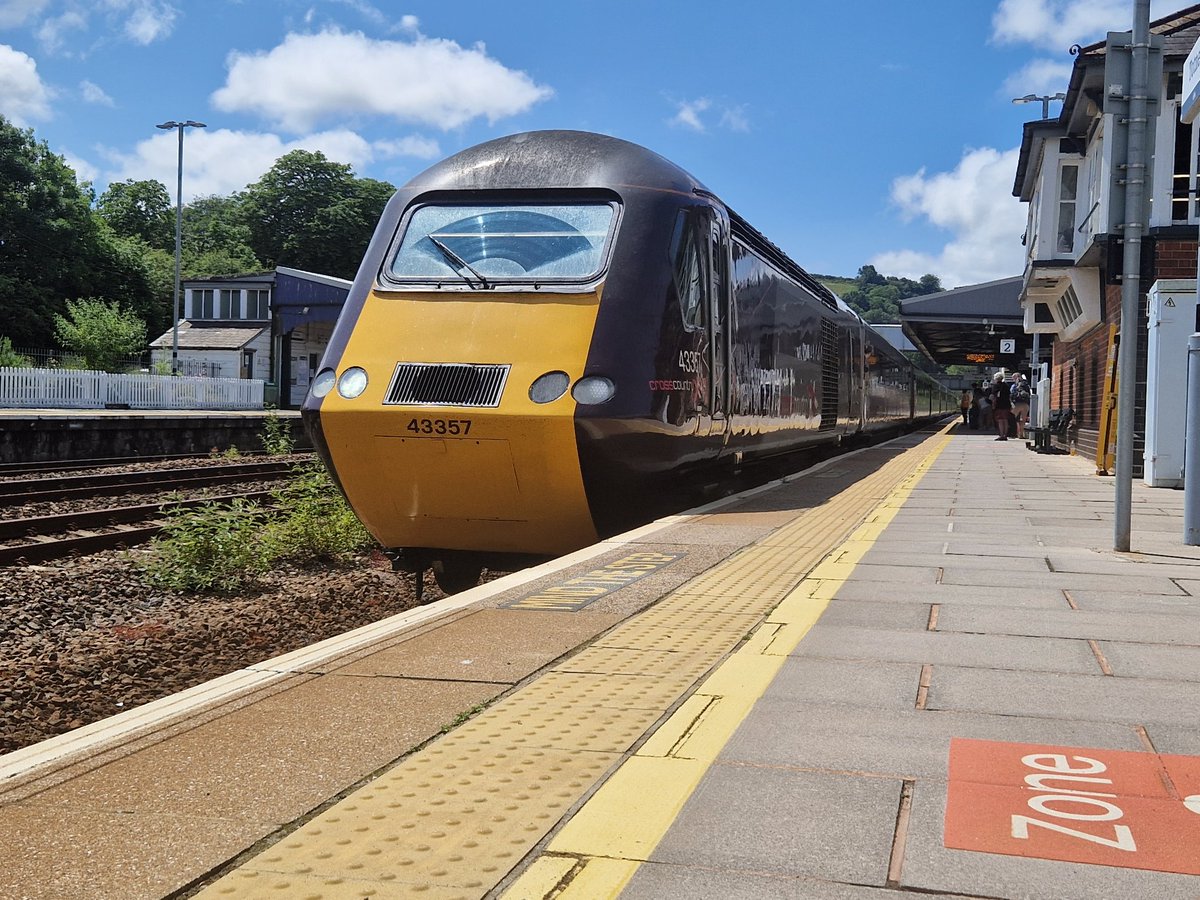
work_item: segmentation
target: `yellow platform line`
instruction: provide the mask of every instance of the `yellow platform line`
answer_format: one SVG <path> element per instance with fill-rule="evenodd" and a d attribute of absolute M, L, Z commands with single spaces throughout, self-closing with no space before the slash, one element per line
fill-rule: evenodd
<path fill-rule="evenodd" d="M 950 440 L 944 429 L 940 440 L 909 476 L 885 495 L 862 525 L 828 557 L 838 563 L 822 563 L 785 597 L 747 643 L 729 657 L 631 757 L 624 762 L 568 822 L 503 895 L 504 900 L 591 900 L 617 896 L 659 843 L 703 777 L 756 702 L 761 698 L 789 655 L 816 622 L 840 586 L 897 512 Z"/>
<path fill-rule="evenodd" d="M 701 775 L 788 652 L 828 602 L 819 585 L 804 576 L 824 555 L 811 547 L 792 551 L 753 545 L 693 579 L 645 611 L 608 632 L 592 645 L 404 760 L 202 891 L 202 898 L 385 898 L 417 895 L 468 900 L 484 896 L 512 872 L 613 771 L 618 785 L 637 779 L 644 766 L 652 775 L 622 801 L 619 818 L 624 823 L 661 815 L 661 808 L 678 809 Z M 884 520 L 871 512 L 897 483 L 910 485 L 932 450 L 921 446 L 894 458 L 825 505 L 798 513 L 798 519 L 771 534 L 786 543 L 819 536 L 826 548 L 859 534 L 864 540 Z M 670 818 L 638 833 L 638 841 L 620 853 L 604 845 L 574 850 L 568 867 L 556 842 L 518 883 L 513 896 L 543 897 L 538 879 L 571 885 L 575 896 L 601 896 L 585 886 L 595 879 L 616 889 L 661 836 Z M 680 703 L 701 677 L 742 644 L 696 695 Z M 655 730 L 665 711 L 680 704 L 680 713 Z M 572 820 L 559 837 L 582 833 Z M 654 767 L 679 769 L 667 779 Z M 597 803 L 612 795 L 606 786 Z"/>

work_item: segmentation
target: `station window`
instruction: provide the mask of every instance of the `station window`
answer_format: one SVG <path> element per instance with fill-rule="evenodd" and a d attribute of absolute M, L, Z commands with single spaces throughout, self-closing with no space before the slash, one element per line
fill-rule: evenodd
<path fill-rule="evenodd" d="M 215 292 L 211 289 L 199 289 L 192 291 L 192 301 L 193 317 L 199 319 L 210 319 L 214 318 L 214 298 Z"/>
<path fill-rule="evenodd" d="M 253 289 L 245 291 L 246 302 L 244 319 L 252 320 L 264 320 L 269 318 L 269 290 Z"/>
<path fill-rule="evenodd" d="M 1079 166 L 1074 164 L 1064 164 L 1060 170 L 1058 206 L 1058 219 L 1056 253 L 1074 253 L 1074 241 L 1076 204 Z"/>
<path fill-rule="evenodd" d="M 238 304 L 240 291 L 225 289 L 219 291 L 218 319 L 227 320 L 235 318 L 238 312 Z"/>

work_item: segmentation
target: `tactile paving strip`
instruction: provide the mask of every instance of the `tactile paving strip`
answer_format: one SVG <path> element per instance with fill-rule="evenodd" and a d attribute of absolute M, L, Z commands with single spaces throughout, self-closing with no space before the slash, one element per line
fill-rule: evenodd
<path fill-rule="evenodd" d="M 317 817 L 199 895 L 206 898 L 347 898 L 417 896 L 478 898 L 489 892 L 712 666 L 745 639 L 816 563 L 856 527 L 884 495 L 914 471 L 925 453 L 900 455 L 829 502 L 798 512 L 797 520 L 696 578 L 643 613 L 607 633 L 592 646 L 470 720 Z"/>

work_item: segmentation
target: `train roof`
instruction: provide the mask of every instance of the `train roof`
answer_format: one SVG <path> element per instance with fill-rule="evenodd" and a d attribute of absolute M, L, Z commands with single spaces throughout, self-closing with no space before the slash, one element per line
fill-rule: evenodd
<path fill-rule="evenodd" d="M 602 134 L 564 130 L 548 130 L 514 134 L 471 147 L 445 159 L 413 178 L 405 187 L 417 190 L 451 190 L 528 188 L 532 185 L 551 188 L 595 188 L 633 186 L 691 193 L 698 190 L 709 193 L 702 183 L 680 167 L 652 151 L 633 143 Z"/>
<path fill-rule="evenodd" d="M 822 302 L 833 308 L 848 308 L 831 292 L 740 216 L 694 176 L 666 158 L 640 145 L 607 135 L 571 130 L 547 130 L 514 134 L 470 147 L 441 161 L 413 178 L 403 187 L 408 193 L 435 190 L 495 190 L 537 188 L 604 188 L 637 187 L 705 195 L 726 207 L 737 233 L 781 269 L 807 286 Z"/>

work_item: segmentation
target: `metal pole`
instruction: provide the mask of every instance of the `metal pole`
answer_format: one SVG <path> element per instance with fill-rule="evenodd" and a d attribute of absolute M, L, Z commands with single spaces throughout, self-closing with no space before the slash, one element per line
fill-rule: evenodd
<path fill-rule="evenodd" d="M 177 205 L 175 240 L 174 308 L 172 338 L 172 353 L 171 372 L 173 376 L 178 374 L 178 332 L 181 313 L 181 244 L 182 222 L 182 188 L 184 123 L 177 123 L 178 138 Z"/>
<path fill-rule="evenodd" d="M 1125 222 L 1123 228 L 1123 259 L 1117 415 L 1118 420 L 1115 473 L 1114 550 L 1127 552 L 1130 548 L 1136 370 L 1140 297 L 1141 242 L 1144 230 L 1149 44 L 1149 0 L 1136 0 L 1133 33 L 1128 128 L 1128 161 L 1126 171 Z"/>
<path fill-rule="evenodd" d="M 1184 544 L 1193 546 L 1200 545 L 1200 333 L 1194 333 L 1188 339 L 1188 368 L 1184 470 Z"/>

